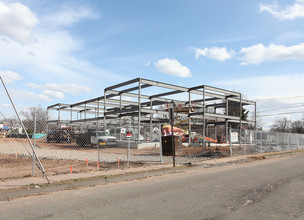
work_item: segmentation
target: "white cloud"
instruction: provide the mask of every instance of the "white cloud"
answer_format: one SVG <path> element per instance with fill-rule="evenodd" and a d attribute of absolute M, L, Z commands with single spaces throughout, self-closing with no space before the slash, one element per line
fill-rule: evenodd
<path fill-rule="evenodd" d="M 16 81 L 20 80 L 23 78 L 18 74 L 14 72 L 8 71 L 6 71 L 0 70 L 0 75 L 6 84 L 7 83 L 12 83 Z"/>
<path fill-rule="evenodd" d="M 53 101 L 53 98 L 48 95 L 42 94 L 38 94 L 38 95 L 34 93 L 29 93 L 30 96 L 32 96 L 32 98 L 36 97 L 41 100 L 44 101 L 50 102 Z"/>
<path fill-rule="evenodd" d="M 91 88 L 83 85 L 69 84 L 63 84 L 49 83 L 42 85 L 37 84 L 33 83 L 31 83 L 27 85 L 32 88 L 45 90 L 55 92 L 58 94 L 54 96 L 55 97 L 59 97 L 59 99 L 61 95 L 58 93 L 62 93 L 63 92 L 75 95 L 85 92 L 91 92 Z M 52 93 L 48 92 L 50 96 L 50 94 Z M 46 94 L 45 92 L 44 94 Z"/>
<path fill-rule="evenodd" d="M 34 14 L 28 7 L 18 2 L 14 3 L 7 3 L 0 2 L 0 34 L 8 37 L 14 40 L 22 42 L 26 42 L 30 40 L 32 30 L 39 22 L 38 18 Z"/>
<path fill-rule="evenodd" d="M 15 102 L 21 104 L 19 103 L 26 102 L 27 104 L 30 102 L 38 103 L 42 101 L 45 102 L 53 102 L 55 98 L 56 99 L 62 99 L 65 97 L 63 93 L 58 91 L 48 90 L 47 89 L 37 93 L 32 91 L 28 91 L 24 90 L 15 89 L 10 91 L 10 94 L 12 98 Z M 0 99 L 1 102 L 3 100 L 1 99 Z"/>
<path fill-rule="evenodd" d="M 235 51 L 231 50 L 227 50 L 226 48 L 213 47 L 209 48 L 205 48 L 203 49 L 197 48 L 190 48 L 194 50 L 195 54 L 195 58 L 197 59 L 201 56 L 204 56 L 208 58 L 220 61 L 224 61 L 230 59 L 235 56 Z"/>
<path fill-rule="evenodd" d="M 161 72 L 167 74 L 180 77 L 191 77 L 192 75 L 189 68 L 180 64 L 177 60 L 173 59 L 165 58 L 160 60 L 155 63 L 154 64 L 156 68 L 157 69 Z"/>
<path fill-rule="evenodd" d="M 23 84 L 18 85 L 18 89 L 11 90 L 11 92 L 16 100 L 33 102 L 42 101 L 50 102 L 56 99 L 60 99 L 64 98 L 69 94 L 77 95 L 86 92 L 90 92 L 91 88 L 84 85 L 77 85 L 78 83 L 87 84 L 93 87 L 97 85 L 101 87 L 106 83 L 102 81 L 95 81 L 105 76 L 111 74 L 110 81 L 118 78 L 118 76 L 93 65 L 88 61 L 79 58 L 81 54 L 77 57 L 73 54 L 82 50 L 83 46 L 82 42 L 72 36 L 65 28 L 70 25 L 74 24 L 88 18 L 95 18 L 98 16 L 88 7 L 75 7 L 72 5 L 59 11 L 51 14 L 47 14 L 39 20 L 29 8 L 19 3 L 5 4 L 0 1 L 0 69 L 9 69 L 13 66 L 17 72 L 23 71 L 23 78 L 33 79 L 32 82 L 41 82 L 42 85 L 35 84 L 38 91 L 26 91 L 26 88 L 22 88 Z M 6 82 L 13 82 L 22 78 L 18 74 L 7 71 L 1 71 Z M 10 28 L 19 28 L 15 35 L 9 35 L 6 28 L 9 28 L 7 24 L 12 24 Z M 17 38 L 19 33 L 25 38 L 20 40 L 27 43 L 20 43 Z M 45 84 L 43 82 L 54 82 L 54 79 L 62 84 L 51 83 Z M 8 10 L 8 6 L 16 10 Z M 10 15 L 3 20 L 4 15 Z M 32 22 L 28 19 L 32 16 L 33 18 Z M 20 13 L 15 13 L 18 8 Z M 8 23 L 2 23 L 9 19 Z M 52 16 L 56 17 L 52 21 Z"/>
<path fill-rule="evenodd" d="M 41 75 L 43 74 L 43 81 L 48 82 L 53 81 L 54 78 L 60 79 L 61 82 L 68 82 L 72 83 L 83 82 L 87 82 L 92 84 L 95 82 L 94 78 L 104 76 L 110 72 L 102 69 L 93 65 L 89 62 L 80 58 L 75 57 L 74 53 L 83 50 L 83 43 L 79 40 L 74 38 L 68 31 L 63 29 L 63 25 L 59 25 L 55 28 L 50 28 L 51 24 L 44 19 L 41 19 L 39 26 L 36 27 L 32 33 L 32 40 L 24 44 L 15 41 L 7 37 L 0 38 L 0 58 L 1 64 L 0 68 L 5 69 L 9 69 L 12 65 L 16 69 L 22 69 L 24 73 L 29 77 L 37 79 L 41 79 Z M 70 20 L 67 24 L 71 24 L 87 17 L 94 16 L 89 14 L 92 10 L 87 7 L 78 7 L 76 10 L 74 6 L 70 6 L 75 9 L 65 9 L 68 11 L 66 20 Z M 110 79 L 118 78 L 118 76 L 111 73 L 113 77 Z M 58 14 L 64 14 L 62 9 Z M 52 15 L 56 15 L 55 11 Z M 80 15 L 76 15 L 78 11 Z"/>
<path fill-rule="evenodd" d="M 16 103 L 19 103 L 26 100 L 27 102 L 30 101 L 35 101 L 37 103 L 38 99 L 40 101 L 45 101 L 49 102 L 53 101 L 53 97 L 51 97 L 48 95 L 40 93 L 40 94 L 35 93 L 30 91 L 18 90 L 12 90 L 11 93 L 12 99 L 19 102 Z"/>
<path fill-rule="evenodd" d="M 73 53 L 82 49 L 82 43 L 76 40 L 66 31 L 46 31 L 39 31 L 34 32 L 36 40 L 25 44 L 18 43 L 9 39 L 3 40 L 0 39 L 0 57 L 2 68 L 8 68 L 11 66 L 22 69 L 28 69 L 32 70 L 28 73 L 30 77 L 40 77 L 43 72 L 45 81 L 50 81 L 56 78 L 60 78 L 61 81 L 77 82 L 90 81 L 92 76 L 96 77 L 97 75 L 102 76 L 109 73 L 108 72 L 97 67 L 84 60 L 80 59 L 74 57 Z M 118 77 L 114 74 L 112 74 L 113 77 Z"/>
<path fill-rule="evenodd" d="M 63 9 L 52 14 L 49 14 L 43 17 L 43 21 L 48 24 L 52 27 L 65 26 L 70 26 L 84 19 L 94 19 L 99 17 L 91 8 L 83 6 L 76 7 L 72 7 L 69 5 L 68 7 L 64 7 Z"/>
<path fill-rule="evenodd" d="M 240 56 L 241 64 L 241 65 L 256 64 L 257 64 L 268 61 L 272 61 L 293 60 L 304 60 L 304 44 L 301 44 L 288 47 L 289 46 L 271 44 L 267 47 L 266 47 L 262 44 L 258 44 L 250 47 L 240 49 L 241 58 Z"/>
<path fill-rule="evenodd" d="M 57 98 L 62 99 L 64 98 L 64 94 L 61 92 L 50 90 L 44 90 L 41 95 L 45 95 L 45 96 Z"/>
<path fill-rule="evenodd" d="M 267 12 L 268 12 L 280 20 L 292 20 L 296 18 L 303 18 L 304 16 L 304 0 L 296 0 L 294 4 L 290 6 L 286 6 L 284 9 L 280 10 L 280 7 L 276 4 L 260 4 L 260 12 L 266 11 Z"/>
<path fill-rule="evenodd" d="M 46 77 L 52 76 L 52 77 L 56 76 L 62 78 L 69 77 L 73 74 L 75 77 L 80 74 L 73 70 L 77 68 L 81 68 L 84 64 L 81 60 L 77 60 L 72 56 L 72 52 L 76 51 L 81 47 L 80 43 L 74 40 L 67 32 L 61 31 L 56 31 L 52 32 L 46 31 L 35 32 L 35 40 L 26 44 L 21 44 L 9 39 L 5 41 L 0 41 L 0 55 L 1 65 L 9 67 L 9 66 L 13 66 L 17 68 L 27 69 L 29 67 L 31 70 L 31 74 L 33 74 L 35 69 L 40 76 L 42 71 Z"/>
<path fill-rule="evenodd" d="M 147 61 L 144 65 L 147 67 L 151 66 L 150 65 L 150 61 Z"/>
<path fill-rule="evenodd" d="M 240 65 L 244 65 L 257 64 L 270 61 L 278 61 L 291 60 L 300 61 L 304 60 L 304 43 L 301 44 L 290 46 L 271 44 L 268 47 L 262 44 L 258 44 L 251 46 L 243 48 L 237 53 L 238 55 L 237 59 L 241 61 Z M 195 52 L 195 58 L 197 59 L 201 56 L 206 56 L 206 57 L 220 61 L 224 61 L 232 58 L 236 54 L 234 50 L 228 50 L 225 48 L 213 47 L 211 48 L 206 48 L 202 49 L 198 48 L 190 48 L 190 50 Z"/>

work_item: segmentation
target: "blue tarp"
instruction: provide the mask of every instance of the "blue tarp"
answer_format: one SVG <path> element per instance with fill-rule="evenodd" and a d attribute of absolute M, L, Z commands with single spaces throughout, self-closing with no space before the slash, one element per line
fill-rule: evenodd
<path fill-rule="evenodd" d="M 3 127 L 4 130 L 9 130 L 9 127 L 5 125 Z"/>
<path fill-rule="evenodd" d="M 47 135 L 48 134 L 36 134 L 35 137 L 35 139 L 38 139 L 43 137 Z M 33 136 L 34 138 L 34 135 Z"/>

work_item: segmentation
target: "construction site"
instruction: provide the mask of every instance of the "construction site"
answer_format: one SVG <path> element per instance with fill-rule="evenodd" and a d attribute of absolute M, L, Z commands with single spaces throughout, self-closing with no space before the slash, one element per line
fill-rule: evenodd
<path fill-rule="evenodd" d="M 256 103 L 242 98 L 242 94 L 237 92 L 227 90 L 204 85 L 189 88 L 140 78 L 135 79 L 105 88 L 103 96 L 98 97 L 72 104 L 57 103 L 48 107 L 49 114 L 53 116 L 53 120 L 48 120 L 49 128 L 57 128 L 68 127 L 80 133 L 88 129 L 99 130 L 106 130 L 120 141 L 118 144 L 122 144 L 125 137 L 124 131 L 131 129 L 133 134 L 132 138 L 133 144 L 137 148 L 147 147 L 151 142 L 159 142 L 159 138 L 155 134 L 160 128 L 163 136 L 171 135 L 169 112 L 170 107 L 174 111 L 173 132 L 175 136 L 180 136 L 184 146 L 190 146 L 194 144 L 205 147 L 207 143 L 228 144 L 229 128 L 235 128 L 240 129 L 245 128 L 254 130 L 256 127 Z M 250 111 L 251 117 L 244 118 L 244 109 Z"/>
<path fill-rule="evenodd" d="M 75 103 L 59 103 L 48 106 L 45 111 L 47 119 L 39 120 L 25 120 L 20 118 L 3 81 L 3 85 L 19 119 L 12 123 L 8 121 L 1 125 L 0 151 L 1 179 L 5 179 L 46 175 L 55 175 L 69 173 L 90 172 L 97 170 L 122 169 L 132 167 L 170 163 L 184 165 L 219 157 L 301 149 L 304 142 L 304 135 L 257 131 L 256 126 L 256 102 L 244 99 L 241 93 L 204 85 L 189 88 L 141 78 L 137 78 L 105 88 L 101 96 Z"/>

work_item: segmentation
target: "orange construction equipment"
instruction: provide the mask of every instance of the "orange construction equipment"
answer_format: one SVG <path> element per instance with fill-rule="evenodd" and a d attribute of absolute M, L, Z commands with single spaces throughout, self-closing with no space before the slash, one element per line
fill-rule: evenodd
<path fill-rule="evenodd" d="M 217 143 L 217 141 L 211 138 L 207 137 L 205 137 L 205 140 L 207 140 L 214 143 Z"/>

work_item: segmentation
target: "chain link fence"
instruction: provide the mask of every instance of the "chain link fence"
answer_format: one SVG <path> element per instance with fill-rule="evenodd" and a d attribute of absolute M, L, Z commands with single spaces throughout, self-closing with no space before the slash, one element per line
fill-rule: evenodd
<path fill-rule="evenodd" d="M 242 130 L 240 133 L 240 129 L 231 129 L 231 135 L 230 133 L 231 141 L 231 155 L 251 154 L 258 153 L 295 150 L 304 148 L 304 134 L 289 133 L 275 132 L 269 132 L 250 130 Z"/>
<path fill-rule="evenodd" d="M 33 155 L 33 150 L 28 142 L 30 141 L 47 174 L 52 175 L 81 172 L 132 167 L 147 164 L 172 163 L 172 157 L 165 154 L 166 148 L 171 147 L 162 135 L 162 124 L 141 123 L 139 132 L 137 121 L 127 121 L 116 124 L 108 123 L 105 127 L 103 123 L 72 123 L 65 121 L 58 123 L 50 123 L 39 121 L 27 121 L 23 122 L 30 139 L 28 140 L 22 126 L 16 121 L 2 126 L 0 130 L 0 179 L 27 177 L 43 175 L 36 159 Z M 252 154 L 257 153 L 303 149 L 304 143 L 304 134 L 298 134 L 267 132 L 248 130 L 231 129 L 228 138 L 219 135 L 225 133 L 224 129 L 207 127 L 206 136 L 210 136 L 214 142 L 205 140 L 206 148 L 202 148 L 203 142 L 201 136 L 191 134 L 187 137 L 180 135 L 175 138 L 176 163 L 182 164 L 199 160 L 204 160 L 206 153 L 216 153 L 220 152 L 222 156 Z M 198 128 L 192 130 L 198 133 L 203 130 Z M 189 137 L 192 142 L 189 144 Z"/>
<path fill-rule="evenodd" d="M 53 123 L 29 121 L 23 122 L 29 137 L 29 141 L 24 130 L 20 124 L 15 121 L 13 126 L 10 124 L 5 125 L 7 129 L 1 129 L 0 138 L 0 179 L 21 177 L 40 176 L 42 174 L 36 159 L 33 154 L 32 145 L 45 170 L 48 175 L 62 174 L 72 172 L 86 172 L 94 170 L 102 170 L 126 167 L 138 166 L 149 163 L 162 163 L 161 140 L 161 124 L 141 124 L 139 135 L 137 125 L 129 123 L 122 123 L 119 125 L 107 125 L 105 130 L 103 125 L 80 123 L 82 124 L 71 123 L 67 121 L 59 123 Z M 126 132 L 132 132 L 131 136 L 127 138 Z"/>

